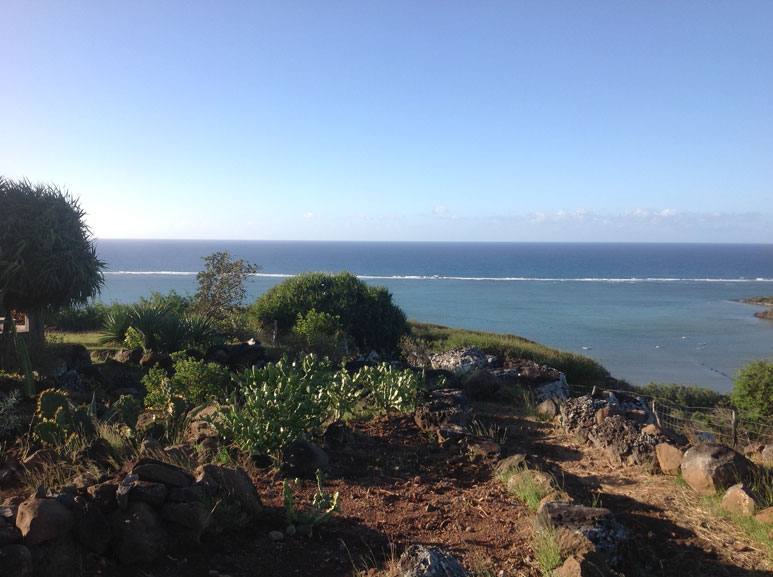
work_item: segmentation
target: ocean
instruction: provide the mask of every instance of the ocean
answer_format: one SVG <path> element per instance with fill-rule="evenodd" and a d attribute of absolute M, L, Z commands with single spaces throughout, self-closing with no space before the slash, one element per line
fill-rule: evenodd
<path fill-rule="evenodd" d="M 762 308 L 734 301 L 745 298 L 773 294 L 773 244 L 448 243 L 179 240 L 127 240 L 101 239 L 96 241 L 98 256 L 107 263 L 106 282 L 99 299 L 104 302 L 133 302 L 153 291 L 194 294 L 196 287 L 195 275 L 202 267 L 202 256 L 227 249 L 233 257 L 246 259 L 263 267 L 248 283 L 248 302 L 288 276 L 309 271 L 350 271 L 369 283 L 387 287 L 409 318 L 455 327 L 516 334 L 543 344 L 597 359 L 615 376 L 633 384 L 674 383 L 707 387 L 723 392 L 732 389 L 735 371 L 752 360 L 773 358 L 773 322 L 753 317 Z"/>

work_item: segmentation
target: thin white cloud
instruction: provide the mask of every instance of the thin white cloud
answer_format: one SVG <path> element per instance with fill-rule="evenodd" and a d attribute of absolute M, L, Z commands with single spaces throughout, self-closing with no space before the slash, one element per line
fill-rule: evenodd
<path fill-rule="evenodd" d="M 436 205 L 432 210 L 433 214 L 440 215 L 446 214 L 447 213 L 447 209 L 445 206 L 441 205 Z"/>
<path fill-rule="evenodd" d="M 313 217 L 313 213 L 311 212 L 305 212 L 303 215 L 304 219 L 312 219 Z"/>

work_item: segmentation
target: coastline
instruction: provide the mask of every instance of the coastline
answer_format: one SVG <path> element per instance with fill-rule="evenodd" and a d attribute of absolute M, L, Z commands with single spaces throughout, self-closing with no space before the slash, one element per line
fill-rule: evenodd
<path fill-rule="evenodd" d="M 759 297 L 754 297 L 736 300 L 736 302 L 758 306 L 773 307 L 773 296 L 761 296 Z M 773 308 L 770 308 L 763 311 L 759 311 L 753 314 L 755 317 L 773 321 Z"/>

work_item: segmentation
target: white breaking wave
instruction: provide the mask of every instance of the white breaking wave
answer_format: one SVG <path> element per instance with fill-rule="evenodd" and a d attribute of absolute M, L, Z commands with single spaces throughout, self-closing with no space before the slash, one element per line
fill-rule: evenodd
<path fill-rule="evenodd" d="M 727 282 L 738 283 L 773 282 L 773 278 L 681 278 L 659 277 L 606 278 L 598 277 L 567 278 L 553 277 L 482 277 L 436 275 L 356 275 L 359 279 L 368 280 L 430 280 L 519 282 L 523 281 L 532 282 L 596 282 L 619 283 L 636 283 L 655 282 L 660 283 L 683 282 Z M 193 276 L 199 273 L 195 271 L 106 271 L 104 275 L 126 275 Z M 250 276 L 269 278 L 289 278 L 298 275 L 291 273 L 255 273 Z"/>

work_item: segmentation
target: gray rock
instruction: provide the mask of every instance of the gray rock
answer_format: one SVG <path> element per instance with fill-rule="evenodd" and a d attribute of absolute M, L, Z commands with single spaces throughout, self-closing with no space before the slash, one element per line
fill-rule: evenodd
<path fill-rule="evenodd" d="M 77 545 L 73 536 L 69 534 L 30 548 L 32 555 L 35 577 L 72 577 L 78 573 L 79 557 Z"/>
<path fill-rule="evenodd" d="M 171 487 L 184 487 L 193 484 L 194 479 L 191 473 L 180 467 L 149 458 L 141 458 L 132 468 L 131 473 L 137 475 L 140 480 L 149 482 L 162 483 Z"/>
<path fill-rule="evenodd" d="M 143 352 L 141 348 L 132 348 L 134 349 L 123 350 L 116 352 L 113 358 L 116 361 L 120 363 L 127 363 L 138 364 L 142 358 Z"/>
<path fill-rule="evenodd" d="M 494 469 L 497 474 L 505 474 L 510 471 L 520 469 L 524 467 L 527 459 L 527 455 L 523 453 L 517 453 L 502 459 L 496 463 Z"/>
<path fill-rule="evenodd" d="M 156 508 L 162 505 L 170 492 L 166 485 L 159 483 L 155 483 L 143 481 L 136 481 L 132 486 L 129 492 L 128 497 L 130 501 L 137 501 L 144 502 Z M 183 490 L 188 488 L 174 490 Z"/>
<path fill-rule="evenodd" d="M 559 412 L 559 404 L 556 400 L 552 398 L 548 398 L 540 403 L 536 408 L 537 412 L 550 418 L 554 418 Z"/>
<path fill-rule="evenodd" d="M 761 458 L 764 463 L 769 464 L 773 463 L 773 444 L 768 444 L 762 449 L 761 454 Z"/>
<path fill-rule="evenodd" d="M 751 463 L 744 457 L 726 446 L 715 443 L 700 443 L 685 451 L 681 465 L 682 477 L 693 489 L 700 494 L 711 495 L 744 480 L 752 468 Z"/>
<path fill-rule="evenodd" d="M 500 379 L 489 371 L 480 369 L 475 371 L 463 382 L 463 389 L 468 398 L 476 400 L 484 400 L 491 399 L 496 396 L 502 385 Z"/>
<path fill-rule="evenodd" d="M 208 464 L 196 468 L 196 481 L 203 486 L 209 496 L 217 497 L 218 501 L 225 505 L 235 504 L 251 517 L 259 514 L 263 509 L 262 503 L 255 487 L 246 472 L 238 467 L 231 467 Z"/>
<path fill-rule="evenodd" d="M 13 525 L 16 523 L 16 517 L 19 505 L 21 503 L 25 500 L 24 497 L 18 496 L 14 496 L 5 499 L 0 506 L 0 516 L 7 522 Z"/>
<path fill-rule="evenodd" d="M 614 567 L 620 560 L 621 547 L 627 537 L 625 530 L 616 520 L 609 509 L 582 506 L 560 501 L 548 501 L 539 506 L 535 520 L 535 527 L 544 530 L 551 528 L 556 532 L 556 540 L 563 557 L 575 554 L 595 553 L 601 556 L 610 567 Z"/>
<path fill-rule="evenodd" d="M 166 549 L 168 535 L 157 513 L 148 504 L 140 502 L 131 502 L 125 511 L 121 510 L 114 512 L 110 520 L 114 538 L 114 550 L 121 564 L 132 565 L 143 563 L 149 563 L 158 558 Z"/>
<path fill-rule="evenodd" d="M 19 505 L 16 522 L 26 545 L 30 546 L 63 536 L 68 533 L 74 522 L 73 514 L 68 508 L 54 499 L 41 499 L 32 497 L 26 500 Z"/>
<path fill-rule="evenodd" d="M 176 532 L 185 534 L 192 542 L 198 542 L 200 537 L 208 527 L 211 520 L 210 507 L 200 502 L 181 502 L 179 503 L 167 503 L 162 507 L 161 512 L 162 519 L 176 526 Z"/>
<path fill-rule="evenodd" d="M 15 544 L 0 547 L 0 577 L 32 577 L 33 573 L 33 567 L 32 554 L 27 546 Z"/>
<path fill-rule="evenodd" d="M 322 470 L 326 469 L 329 463 L 329 458 L 325 451 L 320 448 L 316 445 L 304 439 L 299 439 L 290 443 L 285 449 L 283 453 L 282 462 L 280 470 L 281 474 L 286 477 L 304 477 L 313 478 L 317 470 Z"/>
<path fill-rule="evenodd" d="M 11 544 L 15 544 L 21 542 L 22 536 L 19 530 L 15 527 L 1 520 L 0 521 L 0 547 Z"/>
<path fill-rule="evenodd" d="M 107 549 L 112 539 L 112 530 L 108 518 L 96 504 L 82 497 L 77 497 L 73 511 L 76 523 L 78 541 L 83 545 L 98 554 L 104 553 Z"/>
<path fill-rule="evenodd" d="M 457 390 L 443 389 L 429 393 L 427 397 L 415 410 L 414 419 L 419 428 L 426 431 L 434 431 L 439 428 L 446 428 L 452 426 L 457 426 L 465 428 L 469 425 L 471 418 L 466 395 L 462 392 Z"/>
<path fill-rule="evenodd" d="M 643 433 L 638 426 L 620 415 L 613 415 L 593 425 L 587 433 L 587 439 L 596 446 L 606 449 L 611 459 L 620 464 L 642 464 L 646 462 L 654 462 L 656 458 L 655 448 L 659 442 L 657 437 L 647 433 Z"/>
<path fill-rule="evenodd" d="M 442 353 L 430 355 L 430 364 L 433 369 L 447 370 L 459 374 L 470 374 L 476 370 L 490 368 L 488 357 L 475 347 L 459 347 Z"/>
<path fill-rule="evenodd" d="M 445 550 L 437 547 L 428 548 L 421 545 L 412 545 L 401 555 L 398 564 L 399 577 L 467 577 L 470 575 L 451 554 Z"/>
<path fill-rule="evenodd" d="M 171 502 L 189 502 L 204 501 L 206 494 L 205 487 L 200 484 L 196 484 L 188 487 L 170 489 L 167 499 Z"/>
<path fill-rule="evenodd" d="M 87 487 L 87 494 L 90 495 L 95 504 L 105 513 L 108 514 L 115 510 L 118 506 L 117 499 L 117 492 L 119 485 L 119 481 L 111 480 Z"/>
<path fill-rule="evenodd" d="M 543 400 L 552 399 L 556 399 L 560 401 L 566 401 L 570 396 L 570 390 L 564 374 L 560 373 L 559 379 L 552 382 L 539 385 L 535 388 L 538 399 Z"/>

